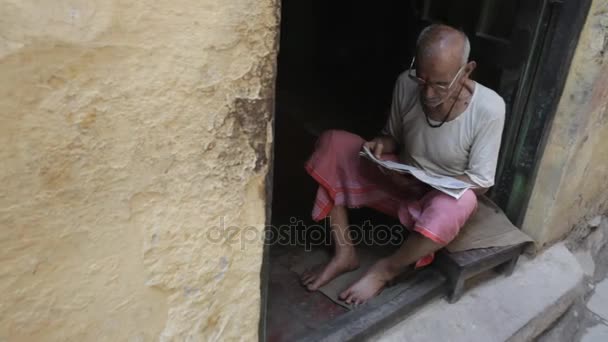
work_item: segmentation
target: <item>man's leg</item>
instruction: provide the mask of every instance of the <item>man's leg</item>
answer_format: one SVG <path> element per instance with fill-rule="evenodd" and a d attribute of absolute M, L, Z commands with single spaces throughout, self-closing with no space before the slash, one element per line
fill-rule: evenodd
<path fill-rule="evenodd" d="M 307 171 L 320 185 L 313 210 L 313 220 L 318 221 L 330 216 L 332 238 L 335 244 L 335 254 L 330 262 L 313 271 L 305 272 L 301 278 L 302 282 L 309 290 L 313 291 L 326 284 L 341 274 L 357 268 L 359 264 L 354 247 L 348 235 L 348 228 L 347 207 L 362 207 L 369 206 L 388 214 L 397 214 L 400 199 L 387 191 L 383 185 L 390 184 L 390 180 L 373 164 L 358 155 L 365 141 L 359 136 L 343 131 L 330 130 L 323 133 L 318 140 L 314 153 L 306 164 Z M 391 184 L 386 187 L 391 189 Z"/>
<path fill-rule="evenodd" d="M 379 293 L 387 283 L 396 277 L 408 267 L 424 257 L 439 250 L 453 240 L 477 206 L 477 197 L 470 189 L 458 201 L 438 191 L 434 190 L 425 195 L 419 202 L 421 210 L 421 214 L 416 219 L 414 230 L 405 243 L 390 257 L 382 259 L 372 266 L 361 279 L 340 294 L 340 298 L 348 303 L 361 304 Z"/>
<path fill-rule="evenodd" d="M 361 304 L 379 293 L 385 286 L 389 282 L 419 260 L 428 255 L 437 251 L 444 247 L 413 231 L 403 245 L 392 255 L 377 262 L 368 270 L 364 276 L 346 290 L 340 294 L 340 299 L 344 300 L 347 304 Z"/>
<path fill-rule="evenodd" d="M 358 258 L 354 247 L 348 233 L 348 224 L 347 209 L 343 206 L 335 205 L 329 215 L 331 227 L 332 240 L 334 243 L 334 255 L 330 262 L 325 265 L 320 265 L 317 269 L 304 272 L 301 278 L 302 283 L 309 291 L 314 291 L 326 284 L 338 276 L 346 272 L 356 269 L 359 265 Z"/>

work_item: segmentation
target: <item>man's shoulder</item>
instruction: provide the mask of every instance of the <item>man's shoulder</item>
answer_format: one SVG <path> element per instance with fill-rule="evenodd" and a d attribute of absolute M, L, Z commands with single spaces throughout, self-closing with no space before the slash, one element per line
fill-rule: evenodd
<path fill-rule="evenodd" d="M 478 87 L 477 91 L 479 91 L 478 95 L 477 107 L 481 113 L 483 113 L 484 117 L 489 120 L 496 119 L 500 119 L 504 120 L 505 113 L 506 109 L 506 105 L 504 100 L 498 93 L 491 89 L 477 82 L 476 81 L 476 86 Z"/>
<path fill-rule="evenodd" d="M 417 87 L 417 84 L 408 76 L 409 74 L 409 69 L 407 69 L 401 73 L 398 77 L 396 81 L 396 84 L 405 89 L 413 89 Z"/>

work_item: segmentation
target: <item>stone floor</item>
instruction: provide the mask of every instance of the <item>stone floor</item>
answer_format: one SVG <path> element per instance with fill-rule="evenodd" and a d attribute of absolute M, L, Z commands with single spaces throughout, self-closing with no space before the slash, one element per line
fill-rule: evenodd
<path fill-rule="evenodd" d="M 604 279 L 595 286 L 591 281 L 586 285 L 590 292 L 575 303 L 559 320 L 538 339 L 538 342 L 604 342 L 608 341 L 608 279 Z"/>
<path fill-rule="evenodd" d="M 558 244 L 540 253 L 534 260 L 523 257 L 511 277 L 499 276 L 484 282 L 471 289 L 455 304 L 448 304 L 444 299 L 439 299 L 427 305 L 405 320 L 375 337 L 375 341 L 406 341 L 410 342 L 443 341 L 481 342 L 530 341 L 544 331 L 572 305 L 574 299 L 578 297 L 578 289 L 583 280 L 583 271 L 573 254 L 562 244 Z M 546 340 L 551 341 L 568 341 L 566 340 Z"/>
<path fill-rule="evenodd" d="M 270 276 L 267 323 L 267 341 L 274 342 L 293 341 L 298 337 L 320 328 L 325 322 L 330 321 L 347 312 L 346 309 L 334 303 L 324 295 L 318 292 L 308 292 L 300 285 L 299 276 L 289 269 L 295 261 L 293 260 L 296 253 L 284 248 L 274 248 L 271 252 L 271 272 Z"/>
<path fill-rule="evenodd" d="M 399 320 L 405 314 L 413 311 L 431 299 L 445 293 L 446 279 L 440 272 L 431 266 L 410 276 L 407 281 L 398 282 L 368 303 L 354 310 L 350 311 L 334 302 L 320 292 L 308 292 L 300 283 L 299 276 L 291 269 L 308 254 L 301 248 L 282 246 L 272 246 L 270 256 L 270 269 L 266 321 L 267 342 L 277 342 L 301 340 L 318 341 L 322 340 L 339 341 L 370 334 L 390 325 L 390 321 Z M 380 258 L 393 251 L 384 247 L 359 246 L 360 251 L 366 248 L 368 257 Z"/>
<path fill-rule="evenodd" d="M 597 284 L 593 293 L 587 303 L 586 308 L 599 318 L 598 324 L 588 329 L 583 335 L 581 339 L 582 342 L 604 342 L 608 341 L 608 279 L 605 279 Z"/>
<path fill-rule="evenodd" d="M 587 235 L 584 240 L 576 237 L 568 242 L 569 247 L 573 252 L 586 275 L 584 288 L 585 292 L 565 314 L 549 329 L 539 338 L 537 342 L 608 342 L 608 220 L 600 218 L 598 222 L 589 222 L 590 231 L 582 234 Z M 598 221 L 597 217 L 594 221 Z"/>
<path fill-rule="evenodd" d="M 500 276 L 483 280 L 473 285 L 459 302 L 449 305 L 442 297 L 432 301 L 394 326 L 374 336 L 371 340 L 384 341 L 490 341 L 586 342 L 608 342 L 608 220 L 604 218 L 602 224 L 574 237 L 575 242 L 567 241 L 548 248 L 532 259 L 523 257 L 512 276 L 507 278 Z M 345 314 L 345 309 L 333 303 L 319 293 L 308 293 L 299 285 L 298 278 L 288 268 L 293 261 L 290 253 L 282 253 L 280 249 L 275 249 L 272 253 L 276 263 L 271 272 L 270 292 L 275 300 L 269 300 L 269 312 L 276 313 L 268 318 L 268 341 L 290 341 L 308 331 L 313 331 L 322 327 L 324 322 L 331 321 Z"/>

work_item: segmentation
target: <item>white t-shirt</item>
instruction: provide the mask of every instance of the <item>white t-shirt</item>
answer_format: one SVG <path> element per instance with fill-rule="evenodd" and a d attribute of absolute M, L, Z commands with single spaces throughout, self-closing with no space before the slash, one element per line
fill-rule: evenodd
<path fill-rule="evenodd" d="M 492 187 L 494 181 L 505 116 L 505 104 L 502 98 L 494 91 L 477 82 L 470 102 L 466 110 L 452 121 L 445 122 L 442 127 L 434 128 L 429 126 L 419 100 L 418 85 L 408 77 L 407 71 L 398 78 L 394 91 L 390 117 L 382 133 L 391 136 L 399 143 L 401 161 L 418 167 L 433 174 L 449 176 L 467 175 L 474 183 L 483 188 Z M 440 124 L 432 120 L 432 124 Z"/>

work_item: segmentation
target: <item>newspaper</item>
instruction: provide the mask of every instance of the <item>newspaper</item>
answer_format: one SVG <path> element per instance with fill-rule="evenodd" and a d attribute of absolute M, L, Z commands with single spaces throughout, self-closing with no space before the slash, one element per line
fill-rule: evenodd
<path fill-rule="evenodd" d="M 431 174 L 413 166 L 399 163 L 391 161 L 378 159 L 366 146 L 360 153 L 360 155 L 387 169 L 406 174 L 410 174 L 417 179 L 426 184 L 456 199 L 458 199 L 469 189 L 473 187 L 473 185 L 468 183 L 451 177 L 435 175 Z"/>

